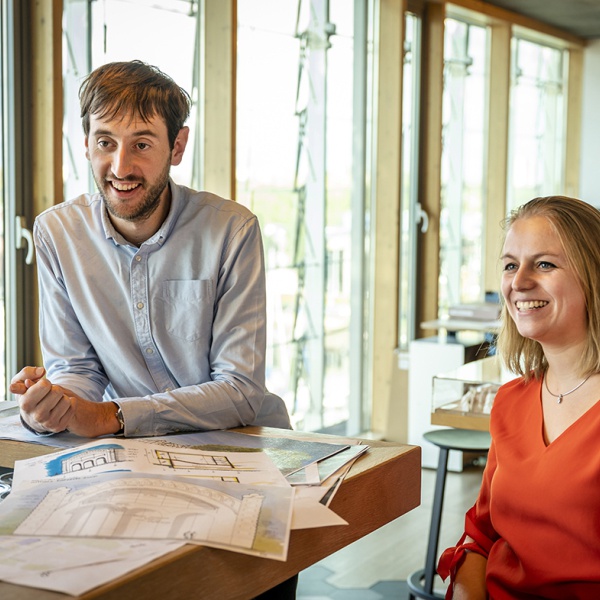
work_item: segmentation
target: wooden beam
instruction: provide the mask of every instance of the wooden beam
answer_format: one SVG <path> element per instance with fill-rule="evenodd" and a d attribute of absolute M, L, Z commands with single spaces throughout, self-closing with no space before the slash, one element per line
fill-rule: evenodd
<path fill-rule="evenodd" d="M 30 80 L 27 87 L 30 91 L 29 104 L 25 111 L 31 115 L 31 121 L 28 133 L 31 146 L 31 200 L 33 217 L 52 205 L 63 202 L 62 150 L 63 98 L 62 73 L 62 22 L 63 4 L 62 0 L 25 0 L 29 6 L 29 35 L 30 45 L 29 52 L 25 52 L 26 60 L 31 60 Z M 29 341 L 33 344 L 32 352 L 35 364 L 39 365 L 43 363 L 38 340 L 38 304 L 37 279 L 33 277 L 32 285 L 35 306 L 30 316 L 31 322 Z"/>
<path fill-rule="evenodd" d="M 204 98 L 203 183 L 203 188 L 227 198 L 235 198 L 235 157 L 236 107 L 235 103 L 236 91 L 236 57 L 237 19 L 236 0 L 205 0 L 204 55 L 204 81 L 203 90 Z"/>
<path fill-rule="evenodd" d="M 378 28 L 379 34 L 378 69 L 376 154 L 373 234 L 373 255 L 374 261 L 372 317 L 372 393 L 373 405 L 371 429 L 375 431 L 385 431 L 392 386 L 394 351 L 397 345 L 398 296 L 399 284 L 399 255 L 401 135 L 404 3 L 396 0 L 380 0 Z"/>
<path fill-rule="evenodd" d="M 509 134 L 509 110 L 511 54 L 511 25 L 506 23 L 494 24 L 490 29 L 491 38 L 490 53 L 489 107 L 487 149 L 487 193 L 485 209 L 485 227 L 483 249 L 484 291 L 497 291 L 499 287 L 499 259 L 503 236 L 501 222 L 506 213 L 508 156 Z"/>
<path fill-rule="evenodd" d="M 30 33 L 32 62 L 31 81 L 31 111 L 32 159 L 33 201 L 35 214 L 63 200 L 62 159 L 63 90 L 62 83 L 62 19 L 63 5 L 62 0 L 27 0 L 30 4 Z"/>
<path fill-rule="evenodd" d="M 581 138 L 583 91 L 583 50 L 576 48 L 570 48 L 569 53 L 567 107 L 565 145 L 565 176 L 564 189 L 567 196 L 579 197 L 579 187 L 581 148 Z"/>
<path fill-rule="evenodd" d="M 420 203 L 428 216 L 429 224 L 427 232 L 423 234 L 419 242 L 418 283 L 416 293 L 418 293 L 417 310 L 417 331 L 420 323 L 425 320 L 435 320 L 438 316 L 438 286 L 440 242 L 441 184 L 442 126 L 443 75 L 444 59 L 444 31 L 445 5 L 440 3 L 429 3 L 424 16 L 423 33 L 423 74 L 421 104 L 423 108 L 421 135 L 420 174 Z"/>

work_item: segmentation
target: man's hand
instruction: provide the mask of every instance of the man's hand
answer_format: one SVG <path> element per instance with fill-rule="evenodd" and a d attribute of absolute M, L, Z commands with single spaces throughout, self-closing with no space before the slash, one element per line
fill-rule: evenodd
<path fill-rule="evenodd" d="M 40 433 L 53 432 L 59 432 L 67 429 L 73 410 L 71 403 L 63 388 L 54 385 L 44 377 L 45 371 L 42 367 L 26 367 L 12 378 L 9 391 L 20 396 L 19 401 L 22 418 L 31 428 Z"/>
<path fill-rule="evenodd" d="M 26 367 L 12 378 L 9 390 L 13 393 L 19 395 L 19 404 L 22 418 L 31 428 L 40 433 L 52 432 L 57 433 L 67 429 L 74 434 L 86 437 L 94 437 L 115 433 L 121 428 L 116 416 L 116 405 L 111 402 L 93 402 L 80 397 L 60 385 L 54 385 L 44 377 L 45 371 L 42 367 Z"/>
<path fill-rule="evenodd" d="M 42 367 L 26 367 L 13 377 L 9 388 L 10 392 L 19 395 L 24 395 L 29 387 L 40 380 L 45 375 L 45 369 Z"/>

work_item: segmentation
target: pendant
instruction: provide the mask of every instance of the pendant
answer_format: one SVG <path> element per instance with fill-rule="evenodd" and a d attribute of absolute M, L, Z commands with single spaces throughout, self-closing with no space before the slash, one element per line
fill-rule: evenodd
<path fill-rule="evenodd" d="M 560 404 L 561 403 L 563 398 L 563 394 L 560 394 L 558 395 L 557 404 Z"/>

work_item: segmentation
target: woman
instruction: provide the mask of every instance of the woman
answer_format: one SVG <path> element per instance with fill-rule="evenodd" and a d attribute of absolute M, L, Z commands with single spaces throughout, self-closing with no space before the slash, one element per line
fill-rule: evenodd
<path fill-rule="evenodd" d="M 490 427 L 492 442 L 478 500 L 465 517 L 465 533 L 456 547 L 444 551 L 437 570 L 443 578 L 452 577 L 446 598 L 460 599 L 600 599 L 600 391 L 600 211 L 583 201 L 554 196 L 531 200 L 509 216 L 502 257 L 503 326 L 498 338 L 498 352 L 508 368 L 521 376 L 501 387 L 495 398 Z"/>

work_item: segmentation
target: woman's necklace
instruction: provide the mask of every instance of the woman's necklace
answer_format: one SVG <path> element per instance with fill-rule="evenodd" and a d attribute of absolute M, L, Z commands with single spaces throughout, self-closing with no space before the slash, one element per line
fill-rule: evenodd
<path fill-rule="evenodd" d="M 591 374 L 586 377 L 585 379 L 572 389 L 570 391 L 563 393 L 555 394 L 551 392 L 548 386 L 546 374 L 544 376 L 544 382 L 547 390 L 550 395 L 557 398 L 557 402 L 559 405 L 562 401 L 563 397 L 572 393 L 579 389 L 590 378 Z"/>

